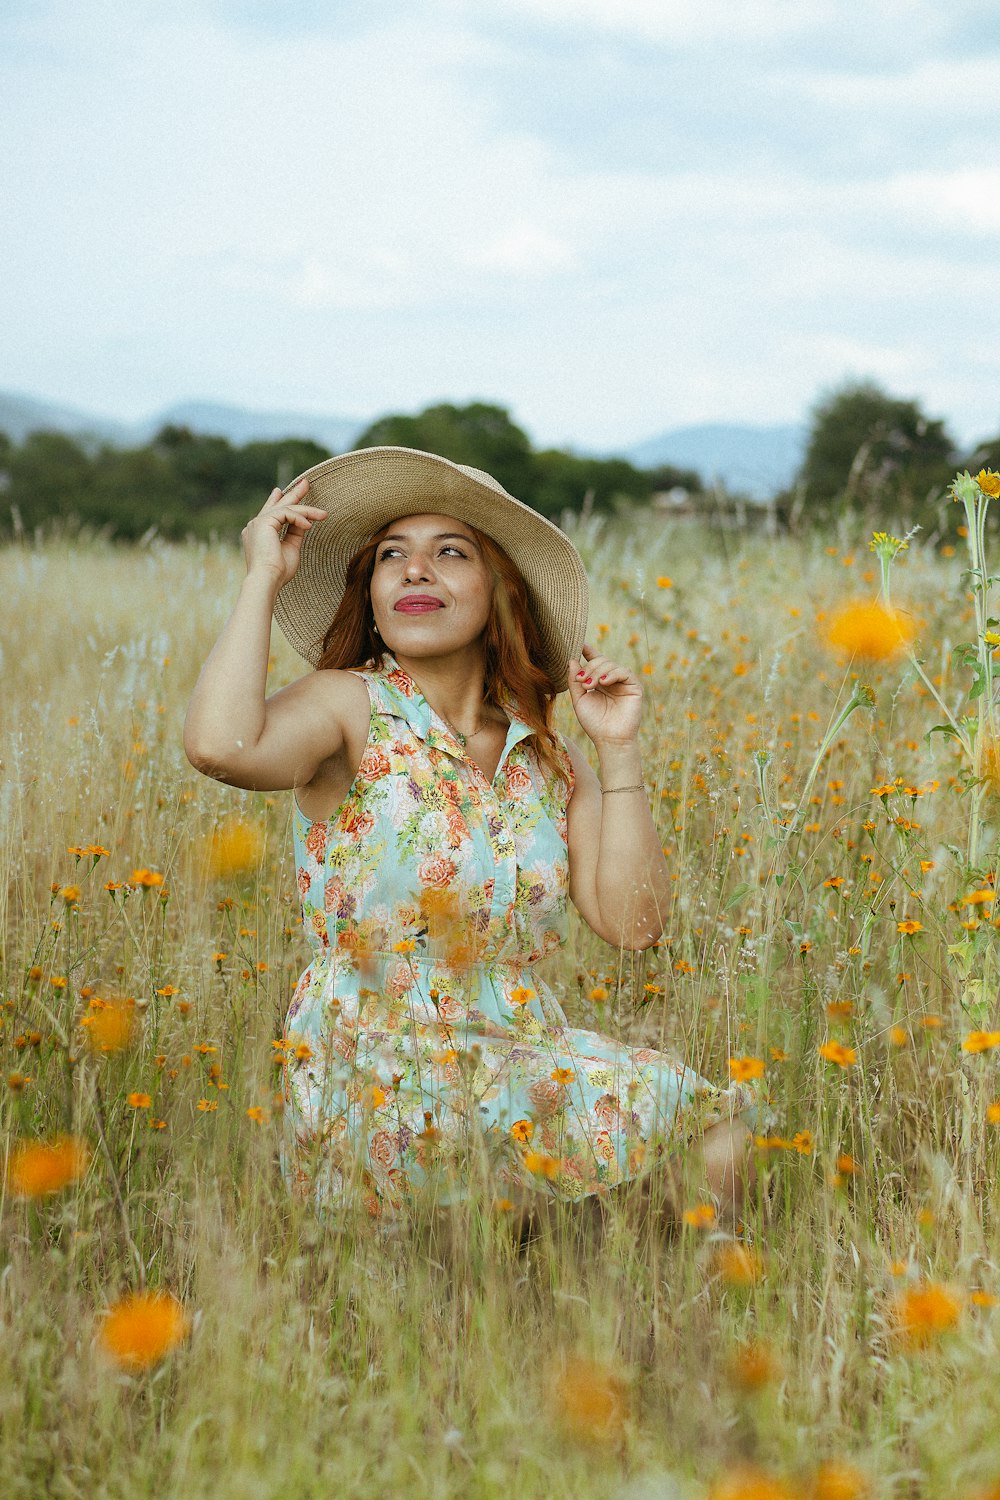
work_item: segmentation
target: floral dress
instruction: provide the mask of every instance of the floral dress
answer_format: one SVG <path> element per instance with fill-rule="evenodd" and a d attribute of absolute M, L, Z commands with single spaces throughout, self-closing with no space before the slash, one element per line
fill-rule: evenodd
<path fill-rule="evenodd" d="M 499 1196 L 520 1184 L 571 1199 L 605 1191 L 650 1169 L 660 1155 L 755 1102 L 747 1085 L 717 1089 L 667 1053 L 624 1045 L 602 1034 L 570 1027 L 559 1001 L 535 970 L 563 941 L 569 878 L 566 805 L 574 780 L 569 756 L 560 742 L 566 781 L 544 775 L 532 747 L 532 730 L 513 715 L 492 784 L 399 665 L 391 657 L 383 670 L 360 670 L 371 700 L 369 740 L 346 800 L 329 820 L 309 821 L 295 805 L 294 832 L 298 887 L 312 958 L 294 990 L 283 1037 L 285 1106 L 281 1166 L 292 1191 L 327 1210 L 359 1191 L 371 1215 L 391 1217 L 417 1188 L 431 1186 L 443 1204 L 466 1197 L 471 1174 L 484 1166 Z"/>

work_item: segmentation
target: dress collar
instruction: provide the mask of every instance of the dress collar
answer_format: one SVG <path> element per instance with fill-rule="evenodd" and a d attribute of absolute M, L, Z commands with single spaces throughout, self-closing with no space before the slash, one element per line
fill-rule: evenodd
<path fill-rule="evenodd" d="M 374 674 L 380 684 L 388 712 L 405 720 L 417 737 L 432 746 L 463 760 L 468 758 L 465 750 L 450 727 L 433 709 L 412 677 L 401 668 L 392 654 L 386 650 L 383 654 L 383 664 Z M 510 702 L 505 701 L 502 708 L 510 720 L 504 748 L 498 766 L 502 766 L 507 755 L 514 745 L 534 733 L 531 727 L 516 715 Z"/>

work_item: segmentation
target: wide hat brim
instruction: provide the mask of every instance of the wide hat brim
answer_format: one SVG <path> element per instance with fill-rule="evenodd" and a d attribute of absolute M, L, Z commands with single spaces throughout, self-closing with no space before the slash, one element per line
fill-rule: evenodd
<path fill-rule="evenodd" d="M 579 657 L 587 624 L 588 586 L 582 559 L 566 535 L 550 521 L 509 494 L 486 473 L 419 450 L 397 447 L 372 447 L 334 456 L 303 472 L 286 490 L 305 477 L 310 483 L 305 503 L 328 511 L 328 518 L 307 531 L 296 575 L 280 589 L 273 612 L 291 646 L 314 666 L 320 661 L 323 640 L 343 596 L 348 562 L 377 531 L 403 516 L 423 513 L 449 515 L 482 531 L 501 546 L 522 576 L 542 644 L 542 665 L 556 691 L 566 689 L 569 659 Z"/>

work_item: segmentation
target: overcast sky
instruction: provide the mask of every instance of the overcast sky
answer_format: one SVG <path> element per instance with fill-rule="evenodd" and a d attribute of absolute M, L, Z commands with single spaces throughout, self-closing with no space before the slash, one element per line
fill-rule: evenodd
<path fill-rule="evenodd" d="M 822 391 L 850 376 L 871 376 L 946 420 L 962 440 L 1000 431 L 1000 6 L 992 0 L 348 0 L 4 0 L 0 12 L 0 385 L 132 420 L 188 396 L 365 418 L 442 399 L 503 402 L 536 440 L 604 450 L 692 421 L 797 421 Z"/>

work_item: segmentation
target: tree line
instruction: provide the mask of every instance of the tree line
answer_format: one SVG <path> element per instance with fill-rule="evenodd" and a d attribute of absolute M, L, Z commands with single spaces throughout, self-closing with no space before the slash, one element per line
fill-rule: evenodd
<path fill-rule="evenodd" d="M 225 437 L 197 434 L 181 426 L 164 426 L 149 444 L 131 448 L 92 445 L 59 432 L 34 432 L 17 445 L 0 432 L 0 535 L 30 533 L 62 523 L 103 530 L 122 540 L 136 540 L 152 530 L 168 538 L 236 535 L 272 488 L 329 456 L 325 449 L 304 437 L 234 446 Z M 870 381 L 848 385 L 820 400 L 814 410 L 803 462 L 794 485 L 773 500 L 778 517 L 827 519 L 846 510 L 875 510 L 927 524 L 941 505 L 956 468 L 995 464 L 1000 458 L 1000 438 L 963 455 L 941 420 L 928 418 L 916 402 L 893 398 Z M 623 458 L 590 457 L 556 449 L 537 450 L 503 407 L 482 402 L 463 406 L 436 404 L 415 415 L 393 414 L 376 421 L 355 440 L 355 447 L 395 444 L 431 451 L 489 472 L 512 493 L 553 519 L 585 508 L 608 512 L 624 505 L 647 505 L 662 492 L 684 490 L 697 510 L 706 489 L 697 472 L 668 465 L 641 469 Z"/>

